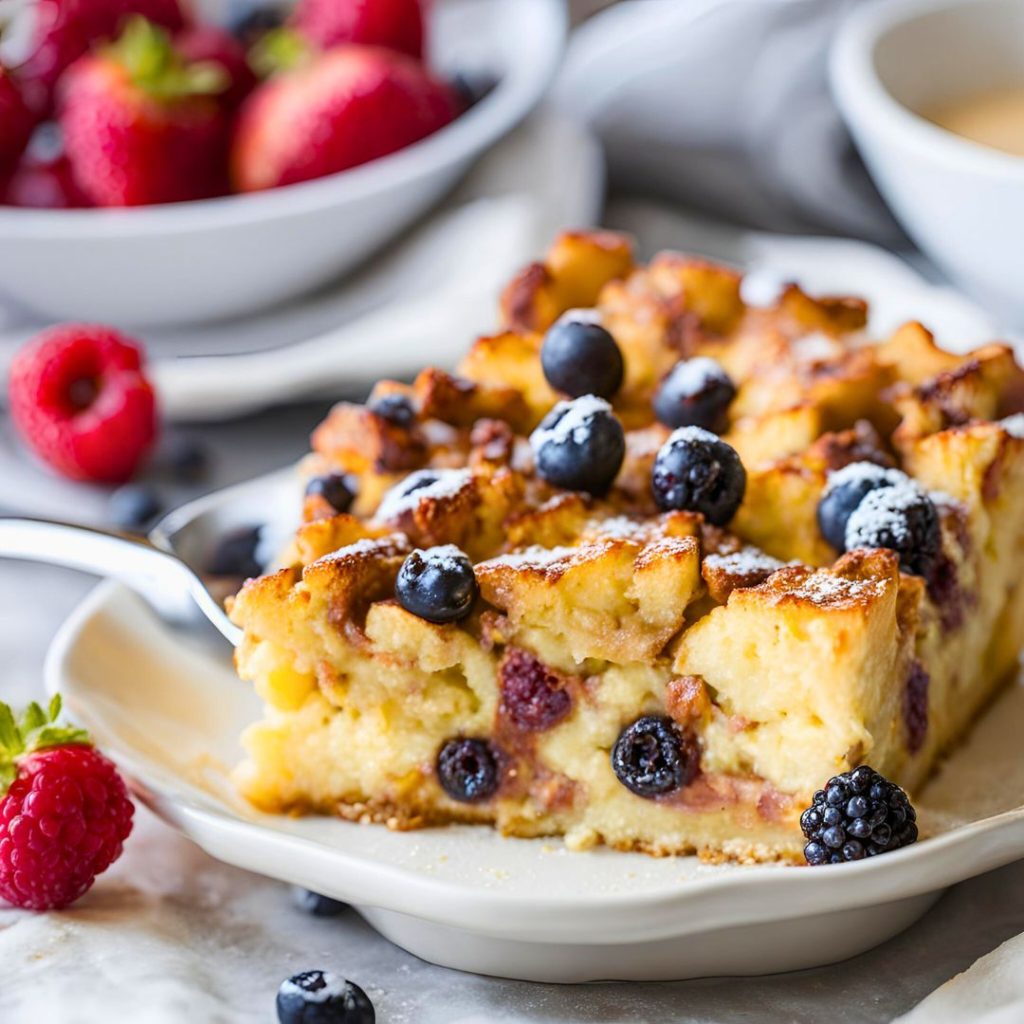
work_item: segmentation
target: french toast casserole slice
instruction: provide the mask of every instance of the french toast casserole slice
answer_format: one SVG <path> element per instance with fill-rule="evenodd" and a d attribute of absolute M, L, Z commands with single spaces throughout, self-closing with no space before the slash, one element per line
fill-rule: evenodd
<path fill-rule="evenodd" d="M 856 298 L 813 298 L 792 284 L 764 294 L 731 269 L 669 252 L 637 266 L 628 239 L 606 231 L 560 236 L 544 260 L 521 271 L 501 297 L 501 331 L 474 343 L 457 374 L 425 369 L 411 386 L 383 381 L 365 405 L 339 404 L 316 431 L 300 472 L 309 480 L 302 524 L 273 572 L 247 582 L 230 608 L 245 636 L 235 660 L 265 702 L 265 715 L 243 737 L 248 757 L 235 774 L 243 795 L 263 810 L 332 814 L 404 828 L 459 822 L 486 823 L 514 836 L 562 835 L 568 844 L 751 861 L 796 859 L 801 849 L 799 813 L 830 776 L 864 763 L 913 791 L 1017 665 L 1024 625 L 1024 376 L 1007 347 L 993 344 L 961 356 L 942 351 L 924 327 L 910 322 L 879 343 L 866 336 L 867 306 Z M 582 392 L 595 381 L 609 401 Z"/>

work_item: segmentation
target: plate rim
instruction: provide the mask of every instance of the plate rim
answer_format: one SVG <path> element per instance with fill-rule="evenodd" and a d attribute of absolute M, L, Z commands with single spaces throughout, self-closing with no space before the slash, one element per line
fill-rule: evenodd
<path fill-rule="evenodd" d="M 883 857 L 818 870 L 774 864 L 733 866 L 704 878 L 684 880 L 670 891 L 600 893 L 563 897 L 486 889 L 432 877 L 408 867 L 378 862 L 361 854 L 243 820 L 183 779 L 174 779 L 170 786 L 148 771 L 145 757 L 120 748 L 108 735 L 104 750 L 123 768 L 136 795 L 159 816 L 217 859 L 254 872 L 252 852 L 276 846 L 337 862 L 337 874 L 348 882 L 327 893 L 355 904 L 375 907 L 494 937 L 598 945 L 625 940 L 635 942 L 681 937 L 736 925 L 781 921 L 906 899 L 945 888 L 1024 857 L 1024 806 L 967 824 Z M 119 619 L 118 602 L 128 598 L 145 608 L 141 598 L 116 581 L 105 581 L 89 592 L 62 624 L 51 643 L 44 665 L 46 691 L 54 693 L 68 676 L 67 665 L 85 628 L 103 614 Z M 84 711 L 78 691 L 62 690 L 83 723 L 96 729 L 97 716 Z M 297 873 L 286 870 L 296 862 L 283 857 L 286 868 L 275 875 L 283 881 L 297 881 Z M 216 839 L 233 843 L 237 855 L 225 856 Z M 353 889 L 366 887 L 374 898 L 353 898 Z M 501 841 L 542 843 L 559 841 L 511 839 L 495 836 Z M 606 939 L 595 932 L 604 926 L 614 930 Z M 338 820 L 339 827 L 366 827 Z M 588 852 L 573 852 L 571 856 L 588 857 Z"/>

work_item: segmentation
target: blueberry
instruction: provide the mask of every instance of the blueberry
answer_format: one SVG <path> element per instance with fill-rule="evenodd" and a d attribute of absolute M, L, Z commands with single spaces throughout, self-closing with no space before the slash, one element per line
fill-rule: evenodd
<path fill-rule="evenodd" d="M 161 460 L 175 480 L 185 483 L 194 483 L 203 479 L 209 467 L 209 459 L 206 447 L 198 440 L 186 435 L 176 434 L 170 436 L 163 445 Z"/>
<path fill-rule="evenodd" d="M 465 618 L 471 610 L 477 593 L 477 585 L 472 563 L 462 551 L 452 544 L 423 550 L 413 551 L 404 561 L 397 577 L 396 597 L 404 609 L 433 623 L 449 623 Z"/>
<path fill-rule="evenodd" d="M 858 860 L 909 845 L 917 840 L 916 814 L 903 790 L 865 765 L 851 772 L 839 775 L 829 781 L 824 789 L 815 793 L 810 807 L 801 814 L 800 826 L 808 842 L 804 849 L 805 859 L 812 865 Z"/>
<path fill-rule="evenodd" d="M 608 491 L 620 469 L 625 455 L 625 437 L 623 429 L 606 401 L 593 395 L 586 395 L 575 400 L 556 404 L 529 438 L 538 475 L 552 485 L 574 491 L 581 491 L 600 496 Z"/>
<path fill-rule="evenodd" d="M 609 399 L 618 391 L 623 381 L 624 365 L 622 354 L 612 335 L 597 322 L 566 316 L 557 321 L 547 332 L 541 350 L 541 364 L 546 378 L 553 388 L 574 398 L 591 395 Z"/>
<path fill-rule="evenodd" d="M 230 531 L 220 538 L 205 564 L 205 573 L 216 576 L 227 576 L 248 578 L 260 575 L 262 568 L 257 556 L 261 532 L 261 526 L 243 526 Z"/>
<path fill-rule="evenodd" d="M 396 426 L 407 429 L 413 425 L 416 419 L 416 411 L 411 400 L 407 395 L 399 393 L 390 393 L 375 398 L 367 405 L 370 411 Z"/>
<path fill-rule="evenodd" d="M 111 494 L 107 508 L 109 520 L 121 530 L 137 533 L 142 533 L 163 510 L 163 503 L 153 489 L 144 485 L 128 484 L 117 489 Z"/>
<path fill-rule="evenodd" d="M 855 462 L 831 474 L 817 507 L 817 521 L 822 535 L 831 546 L 841 553 L 846 550 L 845 534 L 848 520 L 867 494 L 874 490 L 906 482 L 909 478 L 901 471 L 887 468 L 868 462 Z"/>
<path fill-rule="evenodd" d="M 315 917 L 331 917 L 336 916 L 347 909 L 347 904 L 299 886 L 292 886 L 292 893 L 293 902 L 301 910 Z"/>
<path fill-rule="evenodd" d="M 679 362 L 663 381 L 655 396 L 653 405 L 657 420 L 670 427 L 696 426 L 719 433 L 726 426 L 728 406 L 736 396 L 736 388 L 730 377 L 717 361 L 703 356 Z"/>
<path fill-rule="evenodd" d="M 500 782 L 498 757 L 487 740 L 470 738 L 459 738 L 448 741 L 441 749 L 437 761 L 437 777 L 444 791 L 453 799 L 460 802 L 472 803 L 489 799 L 497 790 Z"/>
<path fill-rule="evenodd" d="M 284 981 L 279 988 L 276 1000 L 277 1015 L 280 1024 L 375 1024 L 375 1013 L 372 1003 L 359 986 L 330 971 L 310 970 L 293 976 Z"/>
<path fill-rule="evenodd" d="M 926 576 L 934 565 L 941 549 L 941 533 L 939 517 L 935 505 L 927 495 L 911 483 L 902 483 L 872 491 L 863 499 L 848 519 L 845 534 L 845 546 L 847 550 L 856 548 L 889 549 L 898 554 L 901 568 L 908 573 Z"/>
<path fill-rule="evenodd" d="M 656 797 L 681 788 L 690 782 L 696 774 L 699 766 L 699 754 L 694 743 L 670 717 L 649 715 L 638 719 L 622 730 L 612 750 L 611 763 L 616 776 L 631 792 L 643 797 Z"/>
<path fill-rule="evenodd" d="M 743 499 L 746 485 L 746 474 L 740 458 L 734 449 L 715 435 L 699 427 L 681 427 L 674 432 L 656 455 L 652 475 L 652 490 L 658 506 L 664 510 L 676 509 L 700 512 L 709 523 L 723 527 L 733 518 Z"/>
<path fill-rule="evenodd" d="M 348 512 L 356 495 L 357 491 L 355 484 L 349 477 L 340 473 L 331 473 L 311 478 L 307 484 L 305 491 L 306 496 L 319 496 L 325 499 L 334 511 L 339 514 Z"/>

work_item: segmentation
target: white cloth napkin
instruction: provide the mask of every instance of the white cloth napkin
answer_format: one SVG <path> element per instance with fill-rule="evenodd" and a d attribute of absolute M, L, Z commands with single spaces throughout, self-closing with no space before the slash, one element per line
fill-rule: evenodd
<path fill-rule="evenodd" d="M 583 24 L 575 33 L 555 97 L 564 109 L 588 122 L 604 143 L 614 187 L 688 204 L 744 224 L 774 231 L 826 230 L 885 242 L 900 238 L 899 231 L 864 172 L 829 93 L 827 78 L 828 46 L 839 23 L 856 0 L 633 0 L 614 5 Z"/>
<path fill-rule="evenodd" d="M 899 1017 L 895 1024 L 1019 1024 L 1024 1020 L 1024 933 L 1009 940 L 940 987 L 906 1015 Z"/>

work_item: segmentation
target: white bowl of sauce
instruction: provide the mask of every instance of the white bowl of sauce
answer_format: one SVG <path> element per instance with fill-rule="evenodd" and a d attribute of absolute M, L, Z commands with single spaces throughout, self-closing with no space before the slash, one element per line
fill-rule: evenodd
<path fill-rule="evenodd" d="M 989 306 L 1010 325 L 1024 328 L 1024 0 L 880 0 L 857 8 L 840 29 L 831 57 L 831 80 L 836 99 L 877 186 L 911 237 L 948 275 Z"/>

